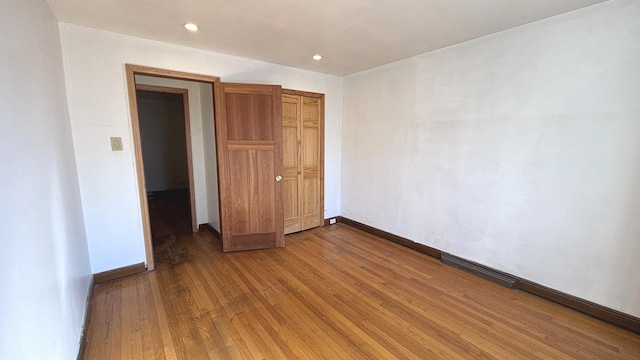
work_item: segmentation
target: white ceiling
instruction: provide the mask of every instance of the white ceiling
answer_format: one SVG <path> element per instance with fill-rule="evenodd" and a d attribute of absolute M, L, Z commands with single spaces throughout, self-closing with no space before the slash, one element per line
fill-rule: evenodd
<path fill-rule="evenodd" d="M 594 4 L 604 0 L 48 0 L 59 21 L 150 39 L 266 61 L 331 74 L 343 76 L 423 53 Z M 198 33 L 191 33 L 182 28 L 185 22 L 194 22 L 200 26 Z M 313 54 L 321 54 L 325 58 L 319 62 L 310 59 Z"/>

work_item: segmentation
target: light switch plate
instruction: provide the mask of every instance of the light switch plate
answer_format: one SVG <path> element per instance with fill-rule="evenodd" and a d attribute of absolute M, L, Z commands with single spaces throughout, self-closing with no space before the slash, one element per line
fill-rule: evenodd
<path fill-rule="evenodd" d="M 121 151 L 123 150 L 122 139 L 121 137 L 112 137 L 110 138 L 112 151 Z"/>

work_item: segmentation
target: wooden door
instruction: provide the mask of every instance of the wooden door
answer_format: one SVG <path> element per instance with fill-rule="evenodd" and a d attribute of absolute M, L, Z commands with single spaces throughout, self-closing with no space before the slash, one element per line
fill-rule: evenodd
<path fill-rule="evenodd" d="M 302 183 L 299 178 L 301 174 L 299 167 L 301 161 L 299 148 L 300 146 L 300 128 L 298 120 L 301 113 L 301 104 L 299 100 L 299 96 L 284 94 L 282 96 L 282 119 L 283 141 L 283 190 L 284 232 L 287 234 L 301 230 L 300 203 L 301 198 L 300 196 Z"/>
<path fill-rule="evenodd" d="M 324 221 L 323 176 L 323 152 L 324 146 L 323 95 L 289 90 L 284 90 L 282 97 L 283 143 L 283 176 L 284 218 L 285 234 L 308 229 L 322 225 Z"/>
<path fill-rule="evenodd" d="M 284 247 L 284 237 L 281 181 L 282 165 L 281 87 L 268 85 L 216 83 L 215 89 L 216 133 L 219 173 L 219 183 L 221 219 L 221 232 L 224 252 L 279 247 Z"/>

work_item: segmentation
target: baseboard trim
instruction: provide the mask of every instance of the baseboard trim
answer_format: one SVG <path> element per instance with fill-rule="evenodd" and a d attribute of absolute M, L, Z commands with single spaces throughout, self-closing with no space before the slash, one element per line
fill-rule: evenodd
<path fill-rule="evenodd" d="M 144 272 L 146 271 L 146 267 L 144 263 L 135 264 L 111 270 L 99 273 L 94 274 L 93 278 L 96 285 L 116 279 Z"/>
<path fill-rule="evenodd" d="M 514 289 L 518 288 L 519 279 L 518 278 L 504 272 L 500 271 L 494 269 L 444 252 L 442 252 L 441 262 L 446 265 L 462 270 L 476 276 L 495 283 L 508 288 Z"/>
<path fill-rule="evenodd" d="M 345 224 L 382 238 L 407 247 L 419 252 L 438 259 L 441 259 L 441 251 L 431 247 L 421 244 L 400 236 L 381 230 L 359 222 L 340 216 L 337 217 L 337 222 Z"/>
<path fill-rule="evenodd" d="M 218 230 L 214 228 L 211 224 L 207 223 L 205 224 L 200 224 L 198 227 L 199 231 L 209 231 L 216 239 L 220 240 L 221 238 L 221 236 Z"/>
<path fill-rule="evenodd" d="M 83 360 L 85 352 L 87 340 L 86 335 L 87 330 L 89 325 L 92 300 L 93 300 L 94 288 L 94 275 L 91 275 L 87 296 L 86 298 L 85 311 L 83 319 L 82 329 L 78 353 L 77 360 Z"/>
<path fill-rule="evenodd" d="M 524 291 L 583 313 L 618 326 L 636 333 L 640 334 L 640 318 L 635 317 L 604 306 L 552 289 L 525 279 L 519 279 L 519 289 Z"/>
<path fill-rule="evenodd" d="M 515 279 L 515 283 L 510 286 L 506 286 L 515 290 L 520 290 L 559 304 L 638 334 L 640 334 L 640 318 L 635 317 L 607 307 L 549 288 L 526 279 L 488 267 L 484 265 L 464 260 L 466 262 L 475 265 L 479 271 L 468 271 L 474 275 L 490 281 L 495 279 L 488 279 L 484 276 L 489 272 L 510 278 L 509 283 Z M 379 237 L 399 244 L 430 256 L 440 259 L 442 263 L 450 266 L 459 267 L 451 264 L 447 264 L 452 256 L 439 250 L 387 232 L 353 220 L 344 217 L 338 216 L 336 221 Z M 466 268 L 463 270 L 471 270 Z"/>

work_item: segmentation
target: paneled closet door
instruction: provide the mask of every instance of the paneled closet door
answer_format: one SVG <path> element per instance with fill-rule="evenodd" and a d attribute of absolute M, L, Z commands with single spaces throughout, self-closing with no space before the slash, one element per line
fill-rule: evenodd
<path fill-rule="evenodd" d="M 282 100 L 283 158 L 283 205 L 285 234 L 303 230 L 323 225 L 324 219 L 324 211 L 323 185 L 324 181 L 323 167 L 324 139 L 323 94 L 305 93 L 283 89 Z"/>
<path fill-rule="evenodd" d="M 283 142 L 283 175 L 282 188 L 283 198 L 284 230 L 286 234 L 301 230 L 300 205 L 300 196 L 301 190 L 300 171 L 300 129 L 298 119 L 301 113 L 301 105 L 300 97 L 282 93 L 282 120 Z"/>

